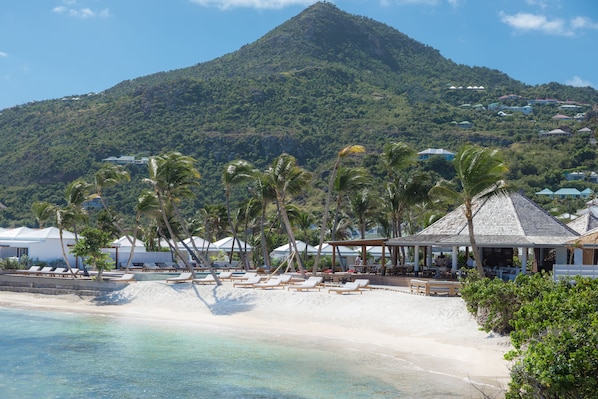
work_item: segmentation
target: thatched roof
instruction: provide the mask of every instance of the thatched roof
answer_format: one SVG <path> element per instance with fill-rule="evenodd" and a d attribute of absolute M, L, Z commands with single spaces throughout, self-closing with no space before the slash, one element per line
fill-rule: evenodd
<path fill-rule="evenodd" d="M 572 221 L 566 225 L 571 228 L 580 234 L 584 234 L 589 231 L 598 228 L 598 207 L 594 206 L 590 206 L 584 214 Z"/>
<path fill-rule="evenodd" d="M 483 247 L 548 247 L 561 246 L 579 235 L 575 230 L 571 229 L 527 198 L 517 192 L 475 200 L 474 205 L 474 232 L 477 244 Z M 391 239 L 387 241 L 386 245 L 457 246 L 470 246 L 467 222 L 464 215 L 464 206 L 460 206 L 416 235 Z"/>
<path fill-rule="evenodd" d="M 580 245 L 587 248 L 598 248 L 598 228 L 586 232 L 582 235 L 572 239 L 567 242 L 567 244 L 575 246 Z"/>

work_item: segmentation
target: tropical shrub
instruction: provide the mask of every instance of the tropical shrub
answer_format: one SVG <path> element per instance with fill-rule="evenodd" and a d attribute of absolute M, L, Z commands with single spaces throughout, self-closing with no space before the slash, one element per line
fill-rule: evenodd
<path fill-rule="evenodd" d="M 506 398 L 545 398 L 550 399 L 595 397 L 598 390 L 598 279 L 578 278 L 555 282 L 549 274 L 538 273 L 530 275 L 521 275 L 513 282 L 504 282 L 498 279 L 479 278 L 476 273 L 464 279 L 462 294 L 469 311 L 476 316 L 483 330 L 509 334 L 514 349 L 505 355 L 506 360 L 512 360 L 511 379 Z"/>

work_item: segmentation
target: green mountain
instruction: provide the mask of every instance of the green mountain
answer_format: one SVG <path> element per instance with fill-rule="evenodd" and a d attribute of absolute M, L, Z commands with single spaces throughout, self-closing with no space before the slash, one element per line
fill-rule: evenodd
<path fill-rule="evenodd" d="M 416 148 L 439 147 L 456 150 L 460 144 L 470 141 L 505 146 L 537 136 L 538 129 L 554 129 L 553 110 L 534 110 L 533 116 L 514 116 L 498 119 L 495 112 L 475 112 L 468 105 L 495 103 L 500 96 L 514 93 L 522 96 L 521 100 L 511 99 L 509 105 L 523 105 L 523 98 L 560 98 L 587 104 L 598 104 L 598 92 L 590 88 L 576 88 L 555 84 L 528 86 L 496 70 L 459 65 L 442 57 L 437 50 L 413 40 L 393 28 L 370 19 L 348 14 L 329 3 L 316 3 L 255 42 L 214 60 L 183 69 L 155 74 L 123 82 L 101 93 L 33 103 L 3 110 L 0 117 L 0 201 L 7 206 L 0 223 L 27 221 L 31 224 L 30 205 L 33 200 L 60 201 L 64 184 L 78 177 L 90 177 L 106 157 L 124 155 L 151 156 L 170 150 L 176 150 L 198 159 L 203 181 L 197 204 L 221 199 L 220 173 L 225 162 L 242 157 L 262 167 L 283 151 L 293 154 L 305 168 L 315 171 L 333 159 L 339 149 L 348 144 L 362 144 L 372 153 L 379 151 L 384 143 L 393 140 L 405 141 Z M 125 193 L 114 193 L 113 203 L 124 212 L 129 212 L 133 202 Z M 140 180 L 146 171 L 143 167 L 132 168 L 133 179 Z M 455 122 L 472 121 L 474 129 L 461 129 Z M 468 86 L 484 86 L 484 90 L 467 90 Z"/>

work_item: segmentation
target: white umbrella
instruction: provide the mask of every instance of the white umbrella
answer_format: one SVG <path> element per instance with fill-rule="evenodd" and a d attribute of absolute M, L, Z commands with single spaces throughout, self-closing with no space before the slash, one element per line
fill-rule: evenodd
<path fill-rule="evenodd" d="M 227 237 L 217 241 L 212 244 L 216 249 L 226 251 L 230 251 L 234 248 L 235 252 L 239 250 L 239 242 L 242 250 L 250 251 L 254 248 L 250 245 L 245 243 L 244 241 L 240 240 L 238 242 L 232 237 Z"/>

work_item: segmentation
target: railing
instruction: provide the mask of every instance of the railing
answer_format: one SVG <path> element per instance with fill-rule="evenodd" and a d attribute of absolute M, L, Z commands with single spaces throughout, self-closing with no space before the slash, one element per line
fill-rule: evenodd
<path fill-rule="evenodd" d="M 574 276 L 578 276 L 594 278 L 598 278 L 598 265 L 576 265 L 564 264 L 560 265 L 556 264 L 553 267 L 553 276 L 554 280 L 558 280 L 561 278 L 566 278 Z"/>

